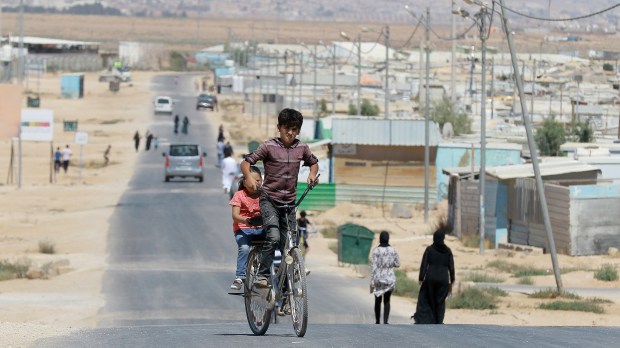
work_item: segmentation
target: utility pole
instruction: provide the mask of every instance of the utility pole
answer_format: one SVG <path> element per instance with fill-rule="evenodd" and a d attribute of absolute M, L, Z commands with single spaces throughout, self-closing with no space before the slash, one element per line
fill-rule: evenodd
<path fill-rule="evenodd" d="M 534 58 L 533 62 L 532 77 L 532 86 L 531 88 L 532 92 L 531 102 L 530 113 L 533 117 L 534 113 L 534 101 L 536 92 L 535 88 L 536 72 L 536 61 Z"/>
<path fill-rule="evenodd" d="M 332 77 L 332 115 L 335 115 L 335 110 L 337 98 L 336 95 L 336 52 L 335 45 L 336 44 L 332 43 L 332 62 L 333 66 Z"/>
<path fill-rule="evenodd" d="M 314 68 L 313 75 L 314 73 L 313 82 L 313 112 L 315 124 L 315 130 L 318 122 L 317 105 L 317 52 L 317 46 L 315 43 L 313 58 Z"/>
<path fill-rule="evenodd" d="M 384 27 L 385 31 L 384 33 L 386 50 L 385 80 L 385 93 L 384 118 L 387 119 L 389 118 L 389 96 L 390 92 L 389 87 L 389 35 L 389 26 L 387 25 Z"/>
<path fill-rule="evenodd" d="M 24 19 L 23 0 L 20 0 L 19 24 L 19 37 L 18 50 L 19 48 L 18 57 L 18 81 L 20 84 L 23 82 L 24 68 L 24 28 L 24 22 L 23 24 Z"/>
<path fill-rule="evenodd" d="M 302 51 L 300 54 L 300 63 L 299 61 L 300 69 L 299 89 L 299 107 L 298 111 L 300 111 L 301 112 L 303 104 L 302 99 L 303 76 L 303 73 L 304 55 Z"/>
<path fill-rule="evenodd" d="M 544 192 L 544 185 L 541 176 L 535 144 L 531 125 L 531 121 L 527 115 L 526 103 L 523 88 L 523 84 L 518 74 L 518 65 L 511 33 L 509 27 L 505 9 L 504 0 L 499 0 L 501 7 L 501 15 L 505 33 L 506 33 L 511 56 L 512 65 L 515 72 L 515 78 L 519 93 L 524 122 L 530 151 L 533 169 L 535 174 L 537 191 L 540 203 L 547 235 L 547 241 L 549 246 L 555 277 L 558 292 L 561 294 L 564 292 L 554 239 L 553 236 L 546 198 Z"/>
<path fill-rule="evenodd" d="M 494 119 L 494 74 L 494 57 L 492 57 L 491 64 L 491 119 Z"/>
<path fill-rule="evenodd" d="M 358 33 L 358 46 L 357 44 L 358 52 L 358 67 L 357 86 L 357 116 L 361 115 L 361 33 Z"/>
<path fill-rule="evenodd" d="M 430 72 L 430 8 L 427 7 L 426 12 L 425 39 L 425 84 L 425 104 L 424 108 L 425 126 L 425 148 L 424 152 L 425 170 L 424 212 L 424 222 L 428 224 L 429 212 L 429 194 L 430 172 L 430 148 L 429 150 L 430 142 L 429 138 L 430 136 L 430 128 L 429 124 L 430 114 L 429 106 L 430 102 L 429 78 Z"/>
<path fill-rule="evenodd" d="M 451 14 L 451 101 L 454 107 L 455 106 L 456 100 L 456 89 L 455 85 L 456 73 L 455 63 L 456 55 L 456 40 L 455 36 L 456 28 L 455 16 Z M 451 4 L 452 8 L 452 14 L 455 10 L 454 5 L 455 5 L 454 0 L 452 0 Z"/>
<path fill-rule="evenodd" d="M 487 14 L 487 9 L 486 5 L 483 5 L 480 12 L 480 37 L 482 45 L 481 60 L 481 143 L 480 166 L 479 179 L 480 215 L 479 219 L 480 237 L 480 255 L 484 255 L 485 225 L 485 203 L 486 161 L 486 50 L 487 30 L 486 26 Z"/>

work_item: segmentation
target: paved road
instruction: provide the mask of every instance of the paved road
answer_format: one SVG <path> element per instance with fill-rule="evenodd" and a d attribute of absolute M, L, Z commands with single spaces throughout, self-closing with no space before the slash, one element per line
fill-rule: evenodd
<path fill-rule="evenodd" d="M 70 336 L 37 341 L 36 347 L 226 347 L 261 344 L 266 346 L 343 347 L 412 346 L 521 346 L 526 343 L 541 346 L 585 346 L 592 342 L 613 344 L 620 340 L 620 330 L 601 328 L 520 328 L 468 325 L 421 326 L 407 325 L 373 325 L 371 299 L 366 290 L 367 280 L 346 278 L 314 269 L 309 279 L 310 326 L 304 339 L 296 338 L 289 321 L 271 326 L 265 337 L 253 337 L 247 324 L 241 297 L 228 295 L 228 287 L 234 275 L 236 245 L 232 236 L 228 200 L 221 190 L 219 172 L 214 166 L 214 142 L 209 127 L 219 126 L 208 124 L 208 112 L 196 112 L 194 108 L 195 97 L 189 77 L 181 77 L 176 94 L 165 90 L 174 82 L 174 76 L 160 76 L 154 82 L 155 94 L 170 94 L 176 100 L 175 111 L 182 117 L 188 114 L 191 124 L 188 136 L 172 134 L 172 116 L 154 116 L 151 130 L 160 140 L 162 149 L 140 153 L 134 176 L 111 218 L 108 245 L 109 258 L 102 289 L 106 304 L 99 313 L 98 328 L 84 331 Z M 208 153 L 205 183 L 189 180 L 164 182 L 161 152 L 167 142 L 199 142 Z M 405 323 L 409 320 L 401 314 L 390 317 L 394 323 Z"/>

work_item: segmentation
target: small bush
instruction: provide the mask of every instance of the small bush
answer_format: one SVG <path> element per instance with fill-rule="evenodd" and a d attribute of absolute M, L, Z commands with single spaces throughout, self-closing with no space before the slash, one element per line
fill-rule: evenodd
<path fill-rule="evenodd" d="M 335 253 L 337 256 L 338 252 L 338 242 L 336 241 L 332 241 L 328 242 L 328 249 Z"/>
<path fill-rule="evenodd" d="M 489 294 L 495 297 L 504 297 L 508 296 L 508 293 L 505 291 L 499 288 L 495 287 L 489 287 L 482 290 Z"/>
<path fill-rule="evenodd" d="M 124 122 L 124 120 L 122 119 L 113 119 L 109 120 L 104 120 L 100 122 L 100 124 L 105 125 L 112 125 L 117 123 Z"/>
<path fill-rule="evenodd" d="M 540 269 L 529 266 L 522 266 L 524 267 L 520 267 L 520 269 L 516 270 L 514 274 L 512 274 L 516 277 L 521 277 L 540 276 L 547 275 L 547 271 L 543 269 Z"/>
<path fill-rule="evenodd" d="M 480 246 L 480 239 L 479 235 L 470 235 L 462 237 L 461 241 L 463 245 L 464 246 L 470 248 L 479 248 Z M 485 250 L 491 249 L 495 249 L 495 245 L 491 243 L 491 241 L 487 239 L 485 239 L 484 244 Z"/>
<path fill-rule="evenodd" d="M 332 223 L 331 223 L 321 226 L 320 231 L 320 232 L 324 238 L 335 239 L 338 237 L 337 234 L 338 226 Z"/>
<path fill-rule="evenodd" d="M 481 273 L 474 272 L 465 276 L 464 279 L 466 281 L 471 281 L 477 283 L 500 283 L 504 282 L 504 279 L 497 277 Z"/>
<path fill-rule="evenodd" d="M 396 295 L 414 298 L 417 298 L 419 291 L 420 287 L 417 280 L 409 278 L 405 272 L 401 270 L 395 270 L 396 280 L 396 288 L 394 294 Z"/>
<path fill-rule="evenodd" d="M 557 290 L 550 289 L 546 289 L 544 290 L 540 290 L 528 295 L 529 298 L 546 299 L 554 299 L 560 297 L 567 299 L 571 299 L 578 300 L 582 298 L 578 295 L 573 293 L 568 292 L 564 292 L 561 296 Z"/>
<path fill-rule="evenodd" d="M 618 271 L 616 270 L 614 266 L 609 264 L 604 264 L 600 269 L 596 271 L 594 275 L 595 279 L 603 281 L 615 281 L 619 279 Z"/>
<path fill-rule="evenodd" d="M 532 278 L 525 276 L 527 277 L 522 277 L 518 279 L 517 283 L 523 285 L 534 285 Z"/>
<path fill-rule="evenodd" d="M 494 260 L 487 263 L 487 267 L 491 267 L 503 272 L 510 273 L 514 270 L 515 265 L 506 261 L 502 260 Z"/>
<path fill-rule="evenodd" d="M 544 303 L 539 306 L 540 309 L 555 310 L 572 311 L 591 312 L 599 314 L 604 313 L 604 309 L 599 305 L 593 302 L 583 301 L 554 301 L 550 303 Z"/>
<path fill-rule="evenodd" d="M 17 262 L 13 263 L 6 260 L 0 261 L 0 280 L 8 280 L 18 278 L 25 278 L 28 270 L 31 264 L 31 261 L 27 259 L 24 259 Z"/>
<path fill-rule="evenodd" d="M 55 246 L 53 242 L 48 239 L 44 239 L 46 240 L 39 241 L 39 252 L 45 254 L 54 254 L 55 252 Z"/>
<path fill-rule="evenodd" d="M 465 289 L 460 293 L 448 299 L 446 303 L 447 308 L 456 309 L 476 309 L 478 310 L 497 309 L 497 298 L 487 291 L 474 287 L 470 287 Z"/>

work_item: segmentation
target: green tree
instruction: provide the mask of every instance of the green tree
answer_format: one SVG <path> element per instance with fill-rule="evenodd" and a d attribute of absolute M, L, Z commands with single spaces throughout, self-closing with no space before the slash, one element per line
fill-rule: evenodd
<path fill-rule="evenodd" d="M 366 116 L 376 116 L 378 115 L 380 110 L 377 104 L 371 104 L 371 102 L 367 99 L 363 99 L 360 107 L 361 109 L 361 115 Z"/>
<path fill-rule="evenodd" d="M 176 51 L 172 51 L 169 56 L 170 60 L 170 68 L 174 71 L 185 71 L 187 68 L 187 62 L 184 56 L 180 53 Z"/>
<path fill-rule="evenodd" d="M 466 113 L 459 111 L 455 111 L 455 105 L 447 98 L 443 98 L 441 101 L 433 103 L 430 113 L 430 120 L 438 123 L 440 128 L 443 128 L 445 123 L 450 122 L 453 127 L 455 135 L 466 134 L 470 134 L 472 121 Z"/>
<path fill-rule="evenodd" d="M 559 122 L 555 120 L 555 115 L 550 115 L 536 131 L 535 138 L 536 143 L 541 155 L 546 156 L 561 156 L 560 147 L 565 141 L 565 131 L 563 126 Z"/>
<path fill-rule="evenodd" d="M 566 140 L 575 142 L 586 143 L 593 142 L 594 138 L 593 130 L 590 124 L 589 118 L 586 122 L 578 121 L 574 121 L 567 127 L 566 134 Z"/>
<path fill-rule="evenodd" d="M 348 115 L 357 115 L 357 107 L 355 105 L 351 104 L 349 104 L 348 109 Z"/>

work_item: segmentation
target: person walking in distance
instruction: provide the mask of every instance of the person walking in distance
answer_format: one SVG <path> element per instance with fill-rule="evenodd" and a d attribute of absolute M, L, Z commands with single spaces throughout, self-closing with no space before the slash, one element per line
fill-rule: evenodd
<path fill-rule="evenodd" d="M 104 159 L 104 166 L 107 166 L 109 164 L 109 160 L 111 149 L 111 145 L 108 145 L 103 155 Z"/>
<path fill-rule="evenodd" d="M 254 189 L 258 188 L 259 184 L 251 177 L 250 166 L 262 160 L 264 165 L 264 178 L 260 200 L 260 206 L 267 238 L 263 247 L 258 275 L 255 282 L 255 286 L 261 288 L 269 287 L 270 268 L 273 262 L 275 251 L 279 245 L 281 251 L 286 240 L 287 220 L 295 224 L 295 211 L 287 214 L 275 206 L 281 204 L 292 204 L 296 198 L 297 180 L 300 168 L 300 163 L 310 168 L 307 180 L 308 185 L 318 184 L 317 175 L 319 167 L 317 158 L 312 153 L 309 146 L 296 138 L 300 131 L 303 123 L 303 116 L 298 110 L 286 108 L 279 112 L 277 128 L 280 136 L 263 142 L 253 153 L 246 156 L 240 165 L 245 179 L 245 186 Z"/>
<path fill-rule="evenodd" d="M 184 116 L 182 123 L 182 133 L 186 135 L 188 134 L 188 128 L 190 124 L 189 120 L 187 116 Z"/>
<path fill-rule="evenodd" d="M 72 153 L 71 149 L 70 149 L 68 143 L 65 148 L 62 151 L 62 164 L 64 172 L 67 173 L 68 168 Z"/>
<path fill-rule="evenodd" d="M 179 114 L 175 115 L 174 122 L 174 134 L 178 134 L 179 124 L 180 120 L 178 115 Z"/>
<path fill-rule="evenodd" d="M 62 156 L 60 148 L 58 146 L 54 154 L 54 169 L 55 173 L 58 173 L 62 165 Z"/>
<path fill-rule="evenodd" d="M 135 151 L 138 152 L 140 143 L 140 135 L 138 131 L 136 131 L 133 138 L 134 142 Z"/>
<path fill-rule="evenodd" d="M 223 189 L 225 193 L 229 193 L 231 189 L 233 179 L 238 172 L 238 167 L 237 163 L 232 156 L 231 152 L 227 150 L 224 150 L 224 158 L 222 161 L 221 169 L 222 173 L 222 183 Z"/>
<path fill-rule="evenodd" d="M 222 161 L 224 157 L 224 146 L 225 146 L 223 137 L 219 137 L 217 143 L 216 142 L 217 156 L 218 161 L 217 163 L 217 167 L 221 167 Z"/>
<path fill-rule="evenodd" d="M 442 223 L 433 235 L 433 244 L 427 247 L 423 255 L 419 275 L 420 289 L 415 313 L 412 317 L 416 324 L 443 324 L 445 313 L 445 300 L 451 293 L 455 278 L 454 258 L 451 249 L 444 244 L 446 225 Z"/>
<path fill-rule="evenodd" d="M 375 297 L 374 311 L 375 313 L 376 324 L 380 324 L 381 305 L 382 299 L 384 308 L 383 317 L 383 323 L 388 324 L 390 309 L 390 301 L 392 292 L 395 290 L 396 284 L 395 274 L 393 269 L 400 267 L 400 262 L 398 253 L 389 243 L 389 233 L 386 231 L 381 231 L 379 238 L 379 245 L 373 249 L 371 256 L 371 282 L 370 286 L 371 292 Z"/>
<path fill-rule="evenodd" d="M 147 133 L 145 145 L 145 150 L 148 151 L 150 150 L 151 145 L 153 138 L 153 134 L 149 131 L 147 129 Z"/>

